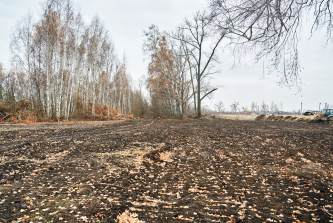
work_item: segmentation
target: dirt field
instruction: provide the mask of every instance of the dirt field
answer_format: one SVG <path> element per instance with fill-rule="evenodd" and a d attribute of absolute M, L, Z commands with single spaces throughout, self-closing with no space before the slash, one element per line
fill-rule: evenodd
<path fill-rule="evenodd" d="M 333 126 L 320 124 L 262 121 L 240 121 L 213 119 L 199 120 L 135 120 L 119 122 L 92 123 L 69 125 L 7 126 L 0 126 L 0 222 L 123 222 L 127 219 L 131 222 L 298 222 L 333 222 Z"/>
<path fill-rule="evenodd" d="M 244 120 L 253 121 L 257 119 L 261 120 L 270 121 L 277 121 L 296 122 L 302 122 L 307 123 L 316 118 L 316 116 L 293 115 L 253 115 L 235 114 L 231 115 L 221 114 L 217 114 L 219 115 L 214 115 L 218 118 L 232 120 Z"/>

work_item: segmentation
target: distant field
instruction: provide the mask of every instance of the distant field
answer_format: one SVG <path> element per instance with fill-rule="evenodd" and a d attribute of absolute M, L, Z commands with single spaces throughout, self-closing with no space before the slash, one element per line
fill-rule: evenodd
<path fill-rule="evenodd" d="M 225 115 L 221 114 L 223 115 L 216 115 L 217 118 L 219 118 L 233 120 L 245 120 L 254 121 L 254 119 L 258 116 L 254 115 Z"/>
<path fill-rule="evenodd" d="M 258 115 L 240 115 L 234 114 L 236 115 L 230 115 L 220 114 L 215 116 L 218 118 L 219 118 L 231 120 L 249 120 L 253 121 L 257 116 Z"/>

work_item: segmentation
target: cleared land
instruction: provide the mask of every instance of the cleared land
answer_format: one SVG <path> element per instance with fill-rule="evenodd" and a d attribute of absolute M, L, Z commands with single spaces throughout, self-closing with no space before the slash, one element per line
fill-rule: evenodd
<path fill-rule="evenodd" d="M 333 222 L 333 126 L 325 124 L 260 121 L 239 121 L 215 119 L 201 119 L 199 120 L 134 120 L 115 123 L 109 122 L 68 125 L 10 126 L 0 126 L 0 222 L 66 222 L 121 222 L 125 219 L 150 222 L 319 222 Z"/>
<path fill-rule="evenodd" d="M 307 123 L 311 121 L 312 120 L 316 119 L 316 116 L 312 116 L 294 115 L 255 115 L 233 114 L 229 115 L 223 114 L 219 114 L 215 116 L 222 119 L 235 120 L 244 120 L 253 121 L 257 119 L 258 120 L 277 121 L 297 122 L 305 122 Z"/>

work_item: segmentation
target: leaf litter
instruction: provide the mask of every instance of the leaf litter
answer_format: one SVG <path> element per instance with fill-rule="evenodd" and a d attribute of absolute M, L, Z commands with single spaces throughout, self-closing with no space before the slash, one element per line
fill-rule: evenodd
<path fill-rule="evenodd" d="M 64 127 L 40 126 L 28 129 L 17 127 L 13 130 L 2 131 L 0 137 L 0 222 L 186 222 L 333 222 L 332 176 L 333 172 L 332 155 L 333 127 L 315 124 L 276 122 L 273 127 L 272 122 L 242 121 L 199 119 L 201 120 L 134 120 L 116 123 L 73 125 Z"/>

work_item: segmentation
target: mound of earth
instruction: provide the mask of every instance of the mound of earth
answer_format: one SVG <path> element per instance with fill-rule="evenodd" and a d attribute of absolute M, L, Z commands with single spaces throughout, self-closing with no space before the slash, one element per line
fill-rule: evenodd
<path fill-rule="evenodd" d="M 259 115 L 254 119 L 257 121 L 265 121 L 267 119 L 266 115 L 262 114 L 263 115 Z"/>
<path fill-rule="evenodd" d="M 271 115 L 267 116 L 263 114 L 264 115 L 259 115 L 254 119 L 257 121 L 272 121 L 289 122 L 308 123 L 314 123 L 329 124 L 333 124 L 333 119 L 329 120 L 325 120 L 321 118 L 316 117 L 312 119 L 310 118 L 301 117 L 291 116 L 279 116 Z"/>

